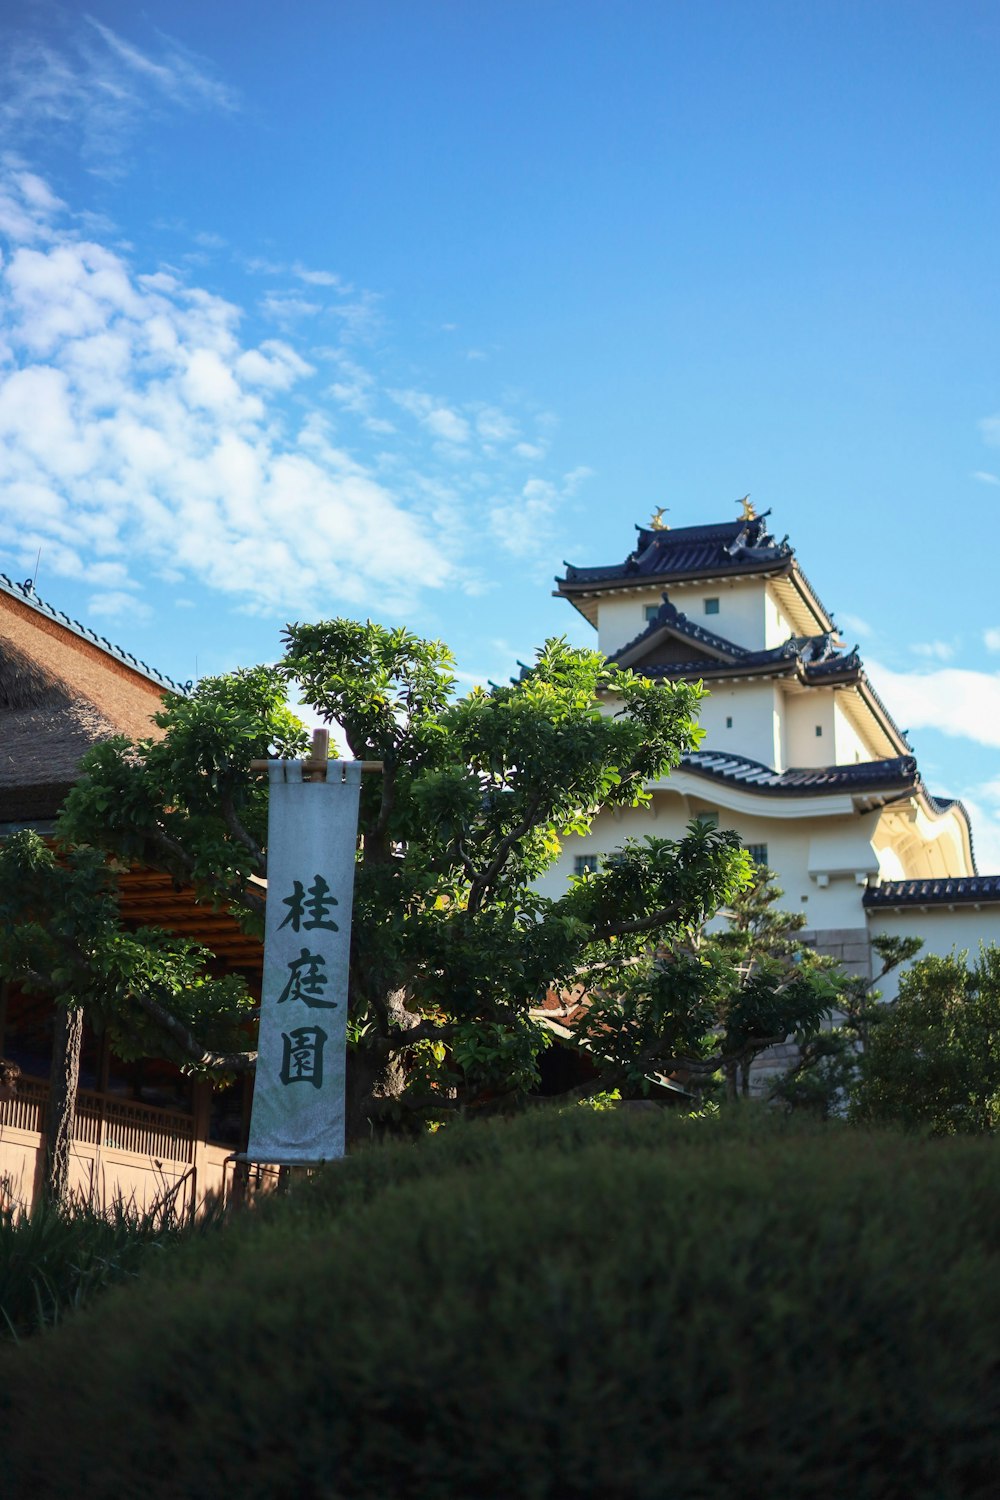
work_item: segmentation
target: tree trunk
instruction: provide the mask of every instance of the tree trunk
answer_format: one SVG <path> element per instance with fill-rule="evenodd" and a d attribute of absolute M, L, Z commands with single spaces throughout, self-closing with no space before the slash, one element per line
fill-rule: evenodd
<path fill-rule="evenodd" d="M 406 1070 L 398 1051 L 384 1060 L 373 1048 L 366 1048 L 363 1043 L 348 1052 L 346 1091 L 346 1135 L 348 1144 L 393 1132 L 394 1126 L 386 1120 L 382 1111 L 372 1110 L 373 1103 L 399 1097 L 406 1086 Z M 409 992 L 405 988 L 391 992 L 384 999 L 391 1023 L 402 1029 L 409 1029 L 419 1024 L 419 1017 L 407 1010 L 405 1004 Z"/>
<path fill-rule="evenodd" d="M 50 1082 L 50 1093 L 46 1137 L 45 1193 L 52 1202 L 65 1202 L 68 1191 L 70 1151 L 78 1091 L 84 1015 L 82 1007 L 70 1005 L 57 1005 Z"/>
<path fill-rule="evenodd" d="M 725 1088 L 727 1101 L 734 1103 L 738 1101 L 739 1095 L 738 1091 L 737 1062 L 728 1060 L 724 1065 Z"/>

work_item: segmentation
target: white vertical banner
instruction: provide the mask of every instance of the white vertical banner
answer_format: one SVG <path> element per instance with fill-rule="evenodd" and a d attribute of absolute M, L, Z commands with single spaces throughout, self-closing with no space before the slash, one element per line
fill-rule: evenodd
<path fill-rule="evenodd" d="M 361 762 L 329 762 L 326 781 L 304 782 L 300 761 L 274 761 L 269 765 L 268 872 L 263 981 L 258 1052 L 247 1160 L 279 1164 L 303 1164 L 342 1157 L 345 1149 L 345 1089 L 349 959 L 361 769 Z"/>

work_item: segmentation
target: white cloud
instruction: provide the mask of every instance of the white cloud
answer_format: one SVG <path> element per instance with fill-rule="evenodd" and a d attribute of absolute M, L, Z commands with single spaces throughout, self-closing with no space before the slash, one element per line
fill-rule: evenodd
<path fill-rule="evenodd" d="M 974 471 L 970 477 L 979 482 L 994 486 L 1000 486 L 1000 477 L 988 471 Z"/>
<path fill-rule="evenodd" d="M 124 591 L 111 591 L 92 595 L 88 602 L 88 614 L 95 618 L 146 620 L 151 617 L 152 612 L 149 606 L 137 600 L 132 593 Z"/>
<path fill-rule="evenodd" d="M 517 556 L 527 556 L 539 551 L 551 534 L 551 521 L 561 503 L 574 494 L 583 480 L 590 476 L 591 470 L 581 466 L 564 475 L 560 483 L 533 477 L 523 484 L 517 494 L 496 497 L 490 511 L 490 528 L 498 543 L 506 550 Z"/>
<path fill-rule="evenodd" d="M 1000 783 L 994 781 L 961 789 L 955 793 L 963 803 L 971 821 L 976 864 L 980 873 L 989 874 L 1000 872 Z"/>
<path fill-rule="evenodd" d="M 179 572 L 268 609 L 310 609 L 336 601 L 346 607 L 398 607 L 420 588 L 441 586 L 452 576 L 453 563 L 433 521 L 404 503 L 370 469 L 333 443 L 307 400 L 291 426 L 257 392 L 295 390 L 314 370 L 289 344 L 274 339 L 246 349 L 236 336 L 241 310 L 169 273 L 138 277 L 116 252 L 51 225 L 52 204 L 37 187 L 8 172 L 3 189 L 29 218 L 34 206 L 49 228 L 49 244 L 12 243 L 0 269 L 0 319 L 13 355 L 12 366 L 0 369 L 0 546 L 31 563 L 41 545 L 47 573 L 86 578 L 103 588 L 93 596 L 93 613 L 110 617 L 139 610 L 126 558 L 157 570 Z"/>
<path fill-rule="evenodd" d="M 262 299 L 259 305 L 263 315 L 285 326 L 289 326 L 303 319 L 315 317 L 323 311 L 322 304 L 301 297 L 293 293 L 279 292 L 269 294 Z"/>
<path fill-rule="evenodd" d="M 954 657 L 955 647 L 948 643 L 940 641 L 933 641 L 925 643 L 914 643 L 911 648 L 914 653 L 925 658 L 942 661 L 949 661 Z"/>
<path fill-rule="evenodd" d="M 245 351 L 237 360 L 234 367 L 237 374 L 246 384 L 265 387 L 272 390 L 286 390 L 302 379 L 314 373 L 314 367 L 309 364 L 287 343 L 277 340 L 265 340 L 259 347 Z"/>
<path fill-rule="evenodd" d="M 307 284 L 312 285 L 337 288 L 347 290 L 339 276 L 335 273 L 325 270 L 315 270 L 309 269 L 297 262 L 292 268 L 292 273 L 300 280 Z"/>
<path fill-rule="evenodd" d="M 307 347 L 295 332 L 254 342 L 240 337 L 246 310 L 200 287 L 174 266 L 139 269 L 94 226 L 87 237 L 43 181 L 10 157 L 0 160 L 0 547 L 29 572 L 41 545 L 46 574 L 89 580 L 105 615 L 139 593 L 137 577 L 207 584 L 259 611 L 409 610 L 422 591 L 447 586 L 474 592 L 486 586 L 480 560 L 484 524 L 515 555 L 532 560 L 546 553 L 555 514 L 589 472 L 581 467 L 553 477 L 542 468 L 552 418 L 509 396 L 502 404 L 460 401 L 384 378 L 392 350 L 357 355 L 357 339 L 380 299 L 317 272 L 314 302 L 280 290 L 268 294 L 272 313 L 336 317 L 341 339 Z"/>
<path fill-rule="evenodd" d="M 477 432 L 483 441 L 490 444 L 510 442 L 518 436 L 518 429 L 508 414 L 494 407 L 482 407 L 476 416 L 475 423 Z"/>
<path fill-rule="evenodd" d="M 43 135 L 48 141 L 61 135 L 74 143 L 91 172 L 116 177 L 123 171 L 123 148 L 130 135 L 159 107 L 197 111 L 231 111 L 239 107 L 235 91 L 213 75 L 211 66 L 171 39 L 160 34 L 155 55 L 146 52 L 104 24 L 90 17 L 56 12 L 50 16 L 50 34 L 45 37 L 25 27 L 23 14 L 0 35 L 0 122 L 8 139 L 28 142 Z M 52 40 L 51 29 L 61 25 L 63 34 Z"/>
<path fill-rule="evenodd" d="M 995 652 L 1000 650 L 1000 628 L 992 627 L 985 630 L 983 634 L 984 643 L 988 650 Z"/>
<path fill-rule="evenodd" d="M 393 389 L 388 392 L 391 399 L 402 409 L 419 420 L 431 435 L 445 444 L 461 447 L 467 444 L 471 436 L 470 422 L 442 399 L 414 389 Z"/>
<path fill-rule="evenodd" d="M 838 612 L 843 625 L 852 633 L 862 637 L 870 637 L 873 633 L 871 625 L 862 617 L 849 613 Z"/>
<path fill-rule="evenodd" d="M 911 729 L 932 728 L 954 737 L 967 739 L 980 744 L 1000 748 L 1000 673 L 986 673 L 958 668 L 943 668 L 931 671 L 911 673 L 897 672 L 872 661 L 869 670 L 874 683 L 898 723 Z"/>

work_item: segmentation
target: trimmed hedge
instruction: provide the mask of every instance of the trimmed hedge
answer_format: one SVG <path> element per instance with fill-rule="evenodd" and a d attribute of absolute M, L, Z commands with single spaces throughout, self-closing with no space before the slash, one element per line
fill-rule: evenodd
<path fill-rule="evenodd" d="M 767 1123 L 745 1137 L 715 1126 L 580 1112 L 447 1132 L 417 1147 L 374 1150 L 333 1169 L 238 1232 L 185 1249 L 163 1275 L 118 1290 L 56 1332 L 0 1355 L 0 1434 L 11 1494 L 170 1497 L 326 1497 L 330 1500 L 628 1497 L 824 1496 L 849 1492 L 854 1500 L 995 1496 L 1000 1462 L 1000 1203 L 995 1142 L 918 1140 L 848 1131 L 780 1131 Z"/>

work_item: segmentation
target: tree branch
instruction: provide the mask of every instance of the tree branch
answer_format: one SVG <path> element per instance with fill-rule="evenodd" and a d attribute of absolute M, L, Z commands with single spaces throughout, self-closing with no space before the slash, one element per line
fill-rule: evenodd
<path fill-rule="evenodd" d="M 374 841 L 380 847 L 384 844 L 392 811 L 395 803 L 396 771 L 396 763 L 394 754 L 383 755 L 382 792 L 378 817 L 373 832 Z"/>
<path fill-rule="evenodd" d="M 520 823 L 500 840 L 494 857 L 487 869 L 472 879 L 467 906 L 468 911 L 472 916 L 479 910 L 486 892 L 499 873 L 509 853 L 517 841 L 528 833 L 534 825 L 544 797 L 539 793 L 534 799 L 528 811 Z"/>
<path fill-rule="evenodd" d="M 135 997 L 141 1009 L 161 1026 L 193 1062 L 213 1071 L 226 1072 L 248 1072 L 256 1068 L 257 1052 L 218 1053 L 205 1048 L 189 1028 L 157 1001 L 147 994 L 137 993 Z"/>
<path fill-rule="evenodd" d="M 642 917 L 620 922 L 609 923 L 602 927 L 593 929 L 592 936 L 594 940 L 605 940 L 612 937 L 644 932 L 665 925 L 679 915 L 683 909 L 681 902 L 674 902 Z"/>
<path fill-rule="evenodd" d="M 258 868 L 256 873 L 264 874 L 265 860 L 261 849 L 237 817 L 230 793 L 226 791 L 220 794 L 219 805 L 226 825 L 234 839 L 251 853 Z"/>

